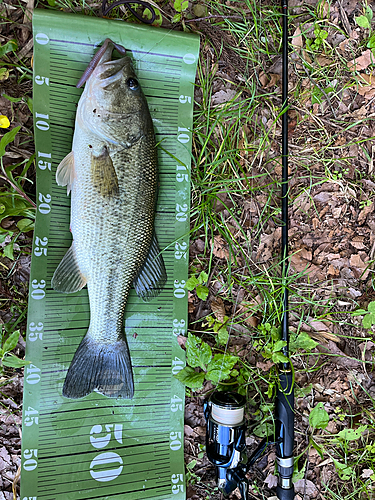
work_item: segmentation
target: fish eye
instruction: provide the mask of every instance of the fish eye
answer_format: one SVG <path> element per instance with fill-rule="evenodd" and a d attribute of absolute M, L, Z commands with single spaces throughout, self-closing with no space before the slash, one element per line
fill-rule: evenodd
<path fill-rule="evenodd" d="M 128 78 L 126 82 L 126 83 L 131 90 L 133 90 L 133 91 L 138 89 L 139 85 L 138 81 L 134 78 Z"/>

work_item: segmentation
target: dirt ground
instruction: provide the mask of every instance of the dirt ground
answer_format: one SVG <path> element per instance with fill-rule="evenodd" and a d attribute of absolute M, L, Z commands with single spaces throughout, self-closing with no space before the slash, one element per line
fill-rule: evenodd
<path fill-rule="evenodd" d="M 291 109 L 289 113 L 289 137 L 291 177 L 290 240 L 291 261 L 294 271 L 305 274 L 300 281 L 302 290 L 324 309 L 331 303 L 330 314 L 326 319 L 291 317 L 291 329 L 306 331 L 319 343 L 312 356 L 295 359 L 296 381 L 300 387 L 312 386 L 308 395 L 296 394 L 296 456 L 304 451 L 309 442 L 309 412 L 320 401 L 331 417 L 326 431 L 335 434 L 343 429 L 369 423 L 366 412 L 372 413 L 375 384 L 372 367 L 375 346 L 358 318 L 347 314 L 357 307 L 366 308 L 375 297 L 373 282 L 373 265 L 375 253 L 374 167 L 375 103 L 374 63 L 364 40 L 364 30 L 356 24 L 355 17 L 363 14 L 363 3 L 356 0 L 333 0 L 325 17 L 332 26 L 340 26 L 342 33 L 328 29 L 328 42 L 347 65 L 345 72 L 326 71 L 329 79 L 341 78 L 339 91 L 329 98 L 316 70 L 307 71 L 301 63 L 309 34 L 303 38 L 299 26 L 309 9 L 316 8 L 317 0 L 289 1 L 290 12 L 295 18 L 291 31 L 294 48 L 290 63 L 290 79 Z M 281 75 L 281 56 L 273 57 L 272 62 L 247 67 L 232 46 L 237 42 L 231 35 L 210 23 L 211 19 L 207 17 L 191 25 L 212 47 L 221 49 L 220 58 L 205 44 L 201 57 L 211 65 L 218 64 L 227 84 L 219 77 L 213 80 L 213 98 L 222 103 L 230 93 L 241 85 L 244 71 L 257 76 L 260 88 L 265 92 L 279 83 Z M 18 477 L 20 461 L 23 370 L 5 370 L 1 378 L 0 409 L 0 500 L 19 499 Z M 205 428 L 202 400 L 211 388 L 209 384 L 186 399 L 185 419 L 185 455 L 188 472 L 187 498 L 192 500 L 221 499 L 214 482 L 214 470 L 204 454 Z M 21 316 L 26 307 L 29 276 L 32 232 L 20 234 L 15 247 L 16 259 L 0 255 L 1 292 L 0 323 L 6 324 Z M 0 115 L 11 117 L 12 127 L 22 125 L 22 144 L 16 141 L 8 147 L 4 159 L 5 167 L 28 157 L 33 153 L 32 134 L 32 115 L 25 101 L 12 102 L 1 96 L 5 93 L 15 99 L 32 93 L 31 81 L 26 79 L 19 83 L 11 76 L 0 80 Z M 295 484 L 299 500 L 335 498 L 325 493 L 325 483 L 340 497 L 345 479 L 338 477 L 334 462 L 328 455 L 321 456 L 316 448 L 309 446 L 304 476 Z M 4 0 L 0 30 L 0 46 L 15 38 L 18 43 L 17 56 L 27 68 L 31 69 L 32 41 L 30 14 L 34 1 Z M 271 498 L 275 496 L 274 453 L 272 449 L 249 471 L 250 498 Z M 189 317 L 193 331 L 199 331 L 201 318 L 211 313 L 232 316 L 234 305 L 226 300 L 217 303 L 218 281 L 210 285 L 210 295 L 204 302 L 192 291 L 189 300 Z M 258 265 L 270 265 L 278 252 L 280 235 L 275 222 L 271 217 L 262 230 L 252 237 L 252 259 Z M 250 230 L 257 225 L 266 196 L 257 190 L 255 195 L 235 197 L 235 206 L 243 228 Z M 208 261 L 212 249 L 204 243 L 204 234 L 197 234 L 190 243 L 191 262 L 198 256 L 203 263 Z M 260 118 L 276 139 L 265 156 L 269 159 L 279 154 L 280 126 L 265 112 Z M 224 267 L 230 254 L 225 243 L 217 233 L 212 253 L 215 266 Z M 248 348 L 247 359 L 266 373 L 271 368 L 260 355 Z M 220 204 L 215 208 L 228 219 L 228 199 L 224 193 Z M 265 167 L 261 162 L 253 164 L 253 175 L 265 168 L 278 171 L 270 159 Z M 1 222 L 3 229 L 15 228 L 18 219 L 10 217 Z M 21 358 L 25 355 L 25 344 L 21 336 L 14 353 Z M 354 64 L 362 77 L 362 83 L 353 81 L 350 66 Z M 323 54 L 315 63 L 327 69 L 332 62 Z M 260 439 L 249 435 L 247 442 L 249 452 L 255 448 Z M 251 315 L 246 328 L 255 327 L 260 319 Z M 358 463 L 359 473 L 364 478 L 369 466 Z M 202 92 L 197 79 L 196 102 L 202 102 Z M 247 348 L 239 339 L 234 348 L 237 352 Z M 28 183 L 25 187 L 31 198 L 36 187 Z M 241 294 L 240 286 L 234 286 L 233 296 Z M 25 333 L 25 318 L 17 326 Z M 243 153 L 243 165 L 252 160 Z M 318 152 L 315 144 L 320 141 L 323 146 Z M 231 498 L 241 498 L 237 489 Z M 243 325 L 240 333 L 249 334 Z M 35 170 L 29 174 L 35 181 Z M 314 38 L 312 25 L 309 38 Z M 229 221 L 236 232 L 236 223 Z"/>

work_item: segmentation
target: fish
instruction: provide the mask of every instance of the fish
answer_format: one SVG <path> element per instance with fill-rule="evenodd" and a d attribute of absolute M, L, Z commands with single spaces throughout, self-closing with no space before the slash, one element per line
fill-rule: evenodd
<path fill-rule="evenodd" d="M 96 57 L 95 64 L 88 68 L 87 80 L 77 108 L 72 150 L 60 163 L 56 172 L 57 185 L 67 187 L 67 195 L 71 194 L 71 208 L 70 229 L 74 240 L 54 273 L 51 283 L 54 290 L 63 293 L 75 293 L 87 285 L 90 309 L 90 320 L 88 330 L 76 351 L 65 378 L 62 393 L 64 397 L 74 399 L 85 397 L 94 390 L 108 397 L 132 399 L 134 395 L 134 380 L 129 350 L 124 330 L 124 315 L 127 302 L 132 285 L 141 300 L 148 301 L 160 293 L 167 280 L 166 270 L 155 232 L 154 225 L 158 186 L 157 153 L 152 118 L 130 57 L 126 56 L 112 61 L 114 42 L 106 40 Z"/>

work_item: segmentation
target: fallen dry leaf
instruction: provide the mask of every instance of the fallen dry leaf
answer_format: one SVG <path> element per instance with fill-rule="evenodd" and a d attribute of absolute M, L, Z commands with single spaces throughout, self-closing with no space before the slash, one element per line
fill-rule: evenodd
<path fill-rule="evenodd" d="M 292 37 L 292 44 L 295 48 L 300 49 L 303 47 L 303 40 L 302 33 L 300 27 L 297 27 Z"/>
<path fill-rule="evenodd" d="M 323 346 L 319 344 L 316 348 L 321 352 L 327 354 L 332 354 L 335 356 L 331 356 L 331 362 L 344 367 L 348 369 L 360 369 L 362 366 L 362 361 L 352 358 L 351 358 L 346 355 L 339 349 L 335 343 L 330 340 L 329 339 L 327 347 Z"/>
<path fill-rule="evenodd" d="M 320 66 L 325 67 L 323 66 L 328 66 L 332 63 L 332 59 L 329 58 L 325 56 L 322 55 L 318 55 L 320 56 L 317 56 L 316 60 Z"/>
<path fill-rule="evenodd" d="M 245 323 L 250 326 L 254 328 L 256 328 L 258 325 L 260 321 L 257 317 L 250 315 L 245 318 Z"/>
<path fill-rule="evenodd" d="M 212 105 L 218 105 L 223 104 L 229 101 L 235 97 L 236 93 L 237 92 L 233 89 L 228 89 L 224 90 L 221 90 L 212 95 Z"/>
<path fill-rule="evenodd" d="M 374 204 L 372 203 L 368 206 L 364 207 L 362 211 L 360 213 L 358 218 L 358 222 L 359 224 L 363 224 L 365 221 L 368 215 L 372 212 L 374 208 Z"/>
<path fill-rule="evenodd" d="M 178 343 L 180 346 L 181 347 L 185 348 L 186 343 L 187 339 L 187 337 L 180 335 L 178 335 L 177 338 Z"/>
<path fill-rule="evenodd" d="M 219 235 L 214 236 L 213 250 L 213 254 L 220 259 L 229 259 L 229 252 L 225 240 Z"/>
<path fill-rule="evenodd" d="M 361 475 L 362 478 L 365 479 L 371 477 L 374 473 L 375 472 L 371 469 L 364 469 Z"/>
<path fill-rule="evenodd" d="M 194 295 L 193 293 L 189 291 L 188 294 L 188 312 L 189 314 L 193 313 L 195 309 L 194 300 Z"/>
<path fill-rule="evenodd" d="M 211 301 L 211 308 L 216 318 L 219 322 L 223 323 L 224 319 L 224 317 L 226 314 L 224 303 L 222 299 L 223 298 L 218 297 L 217 298 Z"/>
<path fill-rule="evenodd" d="M 310 497 L 315 498 L 318 494 L 318 490 L 314 483 L 311 481 L 307 479 L 302 479 L 297 481 L 296 481 L 294 485 L 295 487 L 295 492 L 308 495 Z"/>
<path fill-rule="evenodd" d="M 275 364 L 270 360 L 268 360 L 265 362 L 258 361 L 256 364 L 256 367 L 259 368 L 265 372 L 266 372 Z"/>
<path fill-rule="evenodd" d="M 299 253 L 298 253 L 291 255 L 291 262 L 292 266 L 296 272 L 302 272 L 306 270 L 307 270 L 310 265 L 309 261 L 301 257 Z"/>
<path fill-rule="evenodd" d="M 276 487 L 278 483 L 278 477 L 272 474 L 268 474 L 268 475 L 264 481 L 265 485 L 266 483 L 269 489 L 270 488 L 271 489 Z"/>
<path fill-rule="evenodd" d="M 370 64 L 375 64 L 375 57 L 370 48 L 362 53 L 362 55 L 348 63 L 348 69 L 352 71 L 360 71 L 367 68 Z"/>
<path fill-rule="evenodd" d="M 257 254 L 257 260 L 261 259 L 264 263 L 272 257 L 272 251 L 273 247 L 274 237 L 273 233 L 269 234 L 265 233 L 261 235 L 260 244 Z"/>
<path fill-rule="evenodd" d="M 372 99 L 375 95 L 375 80 L 372 75 L 369 75 L 361 73 L 360 75 L 359 84 L 356 88 L 357 92 L 361 95 L 367 99 Z"/>
<path fill-rule="evenodd" d="M 350 258 L 349 262 L 351 267 L 352 268 L 356 269 L 357 273 L 357 277 L 363 280 L 366 279 L 369 273 L 369 269 L 365 269 L 368 267 L 368 263 L 363 261 L 360 255 L 359 254 L 355 254 L 350 257 Z"/>
<path fill-rule="evenodd" d="M 358 250 L 361 250 L 365 248 L 365 246 L 363 242 L 364 241 L 364 237 L 362 236 L 355 236 L 350 242 L 352 246 Z"/>
<path fill-rule="evenodd" d="M 331 331 L 331 328 L 330 328 L 325 324 L 321 321 L 317 321 L 312 320 L 314 321 L 309 321 L 309 324 L 311 328 L 315 330 L 320 332 L 325 331 Z"/>
<path fill-rule="evenodd" d="M 280 79 L 280 75 L 273 73 L 267 74 L 262 71 L 259 76 L 259 80 L 263 88 L 269 88 L 276 85 Z"/>

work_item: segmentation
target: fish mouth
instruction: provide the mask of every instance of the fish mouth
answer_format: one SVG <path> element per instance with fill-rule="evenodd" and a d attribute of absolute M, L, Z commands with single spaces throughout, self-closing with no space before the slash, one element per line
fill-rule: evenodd
<path fill-rule="evenodd" d="M 95 75 L 98 79 L 98 83 L 101 88 L 105 88 L 115 83 L 123 78 L 125 74 L 133 74 L 133 71 L 131 59 L 128 57 L 124 57 L 118 60 L 112 61 L 108 61 L 101 64 L 95 69 Z"/>

